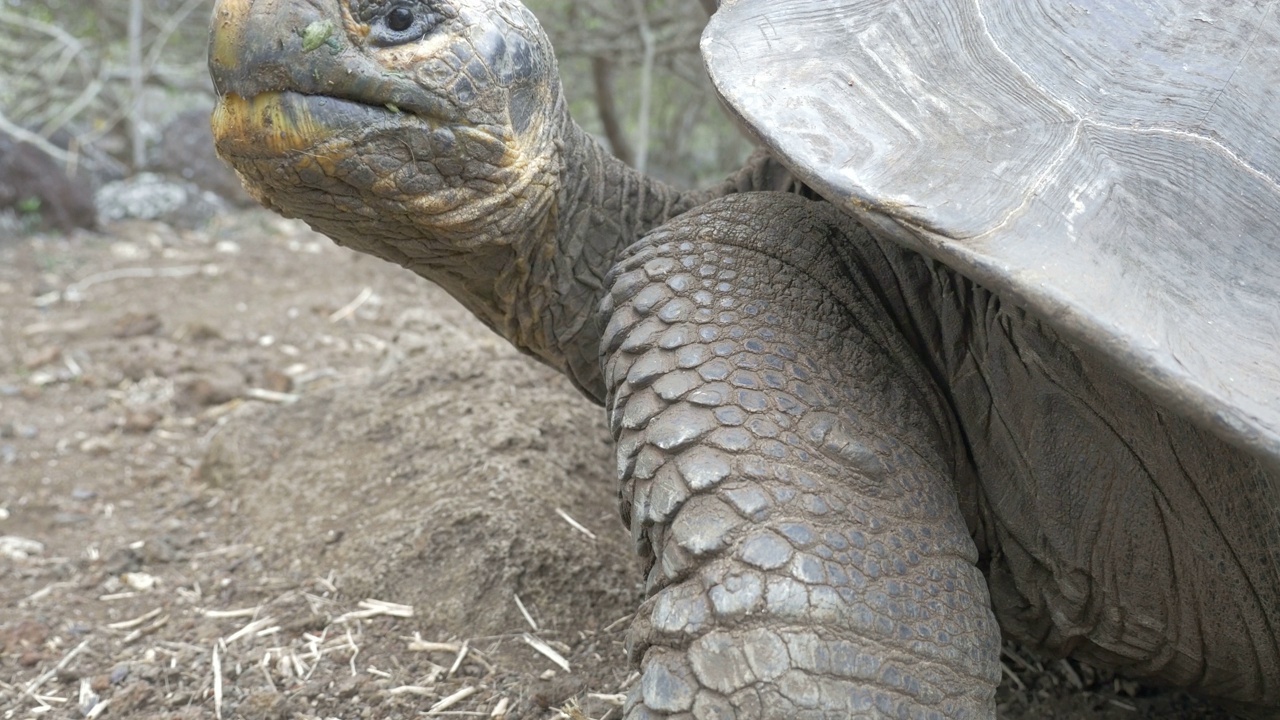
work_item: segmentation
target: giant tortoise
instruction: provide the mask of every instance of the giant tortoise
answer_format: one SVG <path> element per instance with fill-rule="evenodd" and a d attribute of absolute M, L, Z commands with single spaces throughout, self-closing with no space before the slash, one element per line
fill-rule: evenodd
<path fill-rule="evenodd" d="M 1265 711 L 1280 708 L 1280 1 L 946 0 L 734 0 L 722 4 L 705 31 L 702 50 L 714 84 L 733 116 L 768 149 L 719 187 L 680 192 L 617 162 L 569 117 L 551 47 L 533 16 L 515 0 L 218 0 L 209 61 L 220 99 L 213 120 L 219 152 L 263 203 L 351 247 L 401 264 L 446 288 L 499 335 L 568 376 L 607 411 L 615 437 L 622 513 L 650 570 L 628 644 L 642 675 L 627 705 L 627 717 L 993 717 L 1002 636 Z"/>

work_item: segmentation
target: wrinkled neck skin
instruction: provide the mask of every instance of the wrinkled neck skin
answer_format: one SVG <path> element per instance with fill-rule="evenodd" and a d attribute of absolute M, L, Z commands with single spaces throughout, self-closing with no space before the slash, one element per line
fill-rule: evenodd
<path fill-rule="evenodd" d="M 719 191 L 682 192 L 638 172 L 610 154 L 564 113 L 559 144 L 563 157 L 554 238 L 540 246 L 543 252 L 531 251 L 533 274 L 526 294 L 517 295 L 521 303 L 538 303 L 546 289 L 546 303 L 521 309 L 537 320 L 537 341 L 527 349 L 567 374 L 586 395 L 602 404 L 605 394 L 599 359 L 600 338 L 603 330 L 598 312 L 605 289 L 605 277 L 619 253 L 653 229 L 707 200 Z"/>
<path fill-rule="evenodd" d="M 505 207 L 496 208 L 492 226 L 476 230 L 480 235 L 454 241 L 459 254 L 452 262 L 440 257 L 426 267 L 415 263 L 408 266 L 442 286 L 484 322 L 523 351 L 567 375 L 588 397 L 602 403 L 605 392 L 599 366 L 599 343 L 602 329 L 596 318 L 606 275 L 619 252 L 659 225 L 708 199 L 721 191 L 681 192 L 635 171 L 608 153 L 571 119 L 561 97 L 556 111 L 547 115 L 546 147 L 541 150 L 546 178 L 529 184 L 534 191 L 515 198 Z"/>

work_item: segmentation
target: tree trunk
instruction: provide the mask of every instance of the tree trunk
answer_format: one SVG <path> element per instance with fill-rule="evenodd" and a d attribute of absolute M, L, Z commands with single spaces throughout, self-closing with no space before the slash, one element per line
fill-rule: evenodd
<path fill-rule="evenodd" d="M 642 0 L 633 0 L 643 49 L 643 60 L 641 68 L 640 93 L 637 128 L 637 145 L 634 168 L 641 173 L 647 172 L 649 141 L 649 128 L 651 119 L 652 85 L 654 67 L 656 56 L 655 38 Z"/>
<path fill-rule="evenodd" d="M 128 33 L 130 92 L 130 108 L 127 119 L 132 153 L 131 160 L 134 172 L 145 166 L 146 157 L 144 140 L 140 117 L 144 75 L 142 56 L 142 41 L 143 15 L 142 0 L 130 0 L 130 7 Z"/>
<path fill-rule="evenodd" d="M 614 155 L 628 165 L 634 167 L 635 157 L 622 127 L 617 108 L 614 84 L 614 67 L 612 61 L 602 57 L 592 57 L 592 71 L 597 109 L 604 133 Z"/>

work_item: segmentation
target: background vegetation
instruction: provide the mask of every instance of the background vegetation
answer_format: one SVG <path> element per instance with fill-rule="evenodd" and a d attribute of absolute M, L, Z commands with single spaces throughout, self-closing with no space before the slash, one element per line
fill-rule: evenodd
<path fill-rule="evenodd" d="M 122 176 L 146 167 L 165 123 L 182 111 L 212 106 L 213 94 L 205 67 L 207 28 L 214 0 L 0 0 L 0 129 L 1 133 L 36 145 L 69 166 L 91 169 L 100 176 Z M 531 0 L 530 5 L 550 33 L 561 57 L 563 80 L 578 120 L 629 163 L 684 185 L 705 182 L 738 165 L 750 147 L 725 120 L 705 78 L 696 43 L 707 16 L 706 5 L 685 0 Z"/>

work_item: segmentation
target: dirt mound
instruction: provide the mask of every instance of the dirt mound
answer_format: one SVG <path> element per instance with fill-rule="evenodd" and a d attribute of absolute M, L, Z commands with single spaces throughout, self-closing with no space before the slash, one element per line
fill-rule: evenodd
<path fill-rule="evenodd" d="M 607 433 L 598 408 L 583 401 L 563 379 L 494 342 L 485 342 L 419 313 L 419 323 L 409 322 L 392 350 L 396 356 L 376 379 L 363 388 L 344 387 L 238 419 L 214 439 L 199 476 L 236 496 L 247 542 L 262 546 L 268 563 L 302 579 L 334 572 L 335 584 L 349 595 L 386 598 L 415 606 L 430 631 L 492 635 L 529 630 L 513 598 L 518 595 L 541 627 L 599 629 L 634 610 L 640 573 L 618 520 Z M 560 513 L 580 522 L 592 535 L 575 528 Z"/>

